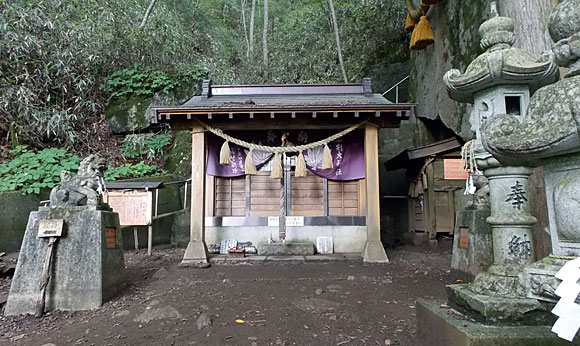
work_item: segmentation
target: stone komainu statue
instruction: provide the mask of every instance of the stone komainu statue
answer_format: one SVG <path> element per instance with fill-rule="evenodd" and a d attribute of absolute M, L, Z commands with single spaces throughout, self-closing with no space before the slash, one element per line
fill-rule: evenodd
<path fill-rule="evenodd" d="M 90 155 L 81 161 L 76 177 L 67 171 L 62 171 L 60 175 L 62 184 L 52 189 L 50 196 L 50 204 L 52 208 L 72 206 L 93 205 L 97 206 L 102 204 L 102 195 L 105 189 L 104 177 L 103 175 L 106 168 L 103 159 L 96 155 Z"/>

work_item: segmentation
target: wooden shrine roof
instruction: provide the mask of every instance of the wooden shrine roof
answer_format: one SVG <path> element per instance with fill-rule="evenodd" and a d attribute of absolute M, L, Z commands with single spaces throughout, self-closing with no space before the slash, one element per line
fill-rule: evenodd
<path fill-rule="evenodd" d="M 462 147 L 462 145 L 457 138 L 454 137 L 419 147 L 410 148 L 403 151 L 384 163 L 386 170 L 392 170 L 406 168 L 410 162 L 432 156 L 438 156 L 451 151 L 455 152 Z"/>
<path fill-rule="evenodd" d="M 328 123 L 329 120 L 340 124 L 361 120 L 354 118 L 374 117 L 374 122 L 385 127 L 393 127 L 398 126 L 401 120 L 409 118 L 414 109 L 414 104 L 396 104 L 389 101 L 379 94 L 372 93 L 370 79 L 364 79 L 362 83 L 344 84 L 308 84 L 274 85 L 211 85 L 210 81 L 204 81 L 202 85 L 202 95 L 194 96 L 181 106 L 165 107 L 153 107 L 154 118 L 153 122 L 168 122 L 174 124 L 189 122 L 195 117 L 204 121 L 213 123 L 235 119 L 239 122 L 246 122 L 250 119 L 283 119 L 308 118 L 308 123 Z M 339 119 L 339 113 L 348 113 L 349 119 Z"/>

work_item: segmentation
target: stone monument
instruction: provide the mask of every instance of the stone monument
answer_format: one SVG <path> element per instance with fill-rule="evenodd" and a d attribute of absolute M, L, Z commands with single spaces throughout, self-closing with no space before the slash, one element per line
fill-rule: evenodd
<path fill-rule="evenodd" d="M 481 137 L 482 126 L 501 114 L 510 114 L 517 119 L 525 119 L 529 116 L 526 111 L 531 94 L 540 87 L 556 81 L 558 76 L 557 66 L 549 60 L 544 61 L 523 50 L 512 46 L 515 40 L 513 20 L 509 18 L 499 16 L 494 3 L 492 3 L 492 17 L 481 25 L 479 31 L 482 38 L 481 45 L 485 52 L 476 58 L 463 74 L 457 70 L 451 70 L 443 77 L 451 98 L 461 102 L 469 102 L 475 104 L 469 120 L 476 135 L 473 153 L 476 168 L 482 170 L 489 183 L 490 216 L 486 220 L 491 227 L 491 236 L 493 252 L 493 264 L 484 272 L 479 273 L 471 285 L 459 285 L 451 288 L 452 296 L 459 304 L 468 301 L 477 301 L 478 310 L 486 317 L 497 316 L 508 318 L 515 317 L 520 314 L 521 309 L 514 310 L 506 315 L 507 311 L 497 311 L 511 308 L 503 298 L 514 299 L 522 296 L 523 290 L 519 282 L 519 276 L 524 266 L 534 261 L 531 227 L 535 224 L 536 220 L 529 212 L 528 189 L 528 179 L 532 172 L 532 168 L 524 165 L 508 165 L 501 163 L 482 146 Z M 516 305 L 528 309 L 535 306 L 535 301 L 519 301 Z"/>
<path fill-rule="evenodd" d="M 20 252 L 5 311 L 6 315 L 34 313 L 38 316 L 42 314 L 46 305 L 46 310 L 82 310 L 99 308 L 106 301 L 124 289 L 126 284 L 122 240 L 118 214 L 112 211 L 101 199 L 104 188 L 103 172 L 106 168 L 101 158 L 91 155 L 81 162 L 76 177 L 65 171 L 61 175 L 61 184 L 53 189 L 50 196 L 50 205 L 31 213 Z"/>
<path fill-rule="evenodd" d="M 499 345 L 561 345 L 570 344 L 549 331 L 556 317 L 549 312 L 557 298 L 554 293 L 559 281 L 554 275 L 565 261 L 580 255 L 580 206 L 577 195 L 580 190 L 580 118 L 577 111 L 580 107 L 580 24 L 576 18 L 580 11 L 580 0 L 567 0 L 560 3 L 550 18 L 550 34 L 556 43 L 551 54 L 545 54 L 539 59 L 511 46 L 513 42 L 513 25 L 510 18 L 496 16 L 482 25 L 479 31 L 483 34 L 482 45 L 488 50 L 473 62 L 463 76 L 457 71 L 450 71 L 445 79 L 453 98 L 468 102 L 472 99 L 462 91 L 474 91 L 475 112 L 481 116 L 472 118 L 472 124 L 479 122 L 475 152 L 476 162 L 489 180 L 491 209 L 491 216 L 486 220 L 492 227 L 493 236 L 494 264 L 485 272 L 478 275 L 472 284 L 448 286 L 450 304 L 469 316 L 491 326 L 467 328 L 467 323 L 454 325 L 452 330 L 438 330 L 432 338 L 426 332 L 419 332 L 420 339 L 431 341 L 443 340 L 446 345 L 490 344 Z M 550 257 L 534 263 L 533 242 L 529 228 L 536 220 L 529 214 L 527 182 L 532 167 L 543 164 L 548 203 L 553 253 Z M 453 325 L 453 321 L 428 301 L 418 304 L 418 323 L 429 324 L 431 328 L 445 320 L 448 325 Z M 562 81 L 552 84 L 558 75 L 557 65 L 570 68 Z M 509 89 L 519 93 L 519 100 L 508 99 Z M 503 84 L 519 84 L 517 88 L 501 89 Z M 485 91 L 470 86 L 487 83 Z M 444 310 L 449 315 L 458 315 L 457 311 L 448 308 Z M 527 327 L 501 327 L 507 324 Z M 465 338 L 457 342 L 459 334 Z M 480 333 L 484 330 L 488 337 Z"/>
<path fill-rule="evenodd" d="M 552 248 L 552 255 L 526 268 L 526 287 L 528 297 L 553 302 L 558 298 L 554 293 L 559 281 L 554 276 L 567 260 L 580 256 L 580 23 L 576 17 L 580 12 L 580 0 L 569 0 L 560 4 L 550 17 L 549 29 L 555 45 L 549 57 L 560 66 L 569 69 L 561 81 L 538 90 L 532 99 L 528 111 L 528 118 L 522 121 L 509 114 L 497 117 L 486 123 L 482 129 L 483 145 L 495 157 L 504 162 L 532 165 L 543 165 L 547 200 Z"/>
<path fill-rule="evenodd" d="M 519 123 L 530 117 L 527 111 L 530 95 L 542 86 L 555 82 L 558 77 L 558 68 L 551 60 L 538 58 L 523 50 L 512 46 L 515 40 L 513 19 L 506 17 L 500 17 L 492 2 L 492 17 L 480 26 L 481 45 L 485 52 L 476 58 L 462 75 L 458 70 L 450 70 L 444 78 L 450 97 L 461 102 L 474 102 L 470 121 L 476 134 L 474 157 L 478 169 L 482 170 L 489 182 L 490 214 L 486 221 L 492 229 L 493 264 L 484 272 L 479 273 L 473 282 L 467 285 L 455 285 L 449 287 L 451 302 L 466 309 L 475 311 L 485 319 L 507 320 L 520 320 L 527 312 L 542 308 L 535 299 L 527 299 L 520 275 L 524 267 L 534 262 L 532 227 L 537 220 L 529 213 L 530 207 L 528 197 L 528 179 L 532 172 L 533 165 L 518 162 L 500 161 L 482 146 L 482 132 L 486 125 L 503 114 L 508 114 Z M 514 131 L 520 131 L 517 126 Z"/>

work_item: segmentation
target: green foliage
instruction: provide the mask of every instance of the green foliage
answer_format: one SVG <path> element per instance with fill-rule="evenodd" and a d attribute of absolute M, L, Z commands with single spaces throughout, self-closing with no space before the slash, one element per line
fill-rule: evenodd
<path fill-rule="evenodd" d="M 207 73 L 206 69 L 202 67 L 193 69 L 180 69 L 167 73 L 161 70 L 139 64 L 135 64 L 133 68 L 118 70 L 106 78 L 103 87 L 103 91 L 111 92 L 113 96 L 136 95 L 141 95 L 150 96 L 157 92 L 162 92 L 167 93 L 182 83 L 187 83 L 204 78 Z"/>
<path fill-rule="evenodd" d="M 171 133 L 167 132 L 157 134 L 137 134 L 127 135 L 124 140 L 124 145 L 121 150 L 124 156 L 129 158 L 144 157 L 148 160 L 153 160 L 159 156 L 163 157 L 165 154 L 164 148 L 171 143 Z"/>
<path fill-rule="evenodd" d="M 67 148 L 89 147 L 92 125 L 102 119 L 102 114 L 110 95 L 148 95 L 161 91 L 169 91 L 182 82 L 194 82 L 209 75 L 215 83 L 297 83 L 312 82 L 329 83 L 342 81 L 327 0 L 277 0 L 270 3 L 270 27 L 268 31 L 269 67 L 262 64 L 263 1 L 257 1 L 254 29 L 254 54 L 248 57 L 248 41 L 251 0 L 201 0 L 193 18 L 196 0 L 157 1 L 145 26 L 139 27 L 150 0 L 123 1 L 119 0 L 0 0 L 0 138 L 11 138 L 13 144 L 26 143 L 41 147 L 43 143 L 55 142 Z M 380 78 L 383 70 L 376 68 L 408 59 L 407 36 L 403 28 L 406 14 L 404 1 L 378 0 L 334 0 L 347 74 L 351 81 L 360 81 L 362 77 Z M 399 80 L 400 75 L 381 83 L 384 88 Z"/>
<path fill-rule="evenodd" d="M 119 179 L 139 178 L 145 176 L 155 175 L 159 174 L 157 165 L 149 165 L 142 161 L 135 164 L 130 163 L 126 163 L 120 166 L 116 167 L 109 167 L 105 174 L 105 181 L 113 181 Z"/>
<path fill-rule="evenodd" d="M 270 4 L 270 27 L 268 31 L 269 66 L 262 65 L 263 2 L 258 1 L 255 21 L 254 56 L 247 57 L 246 40 L 252 1 L 220 0 L 202 0 L 197 17 L 196 33 L 200 36 L 199 43 L 203 50 L 221 58 L 213 60 L 212 79 L 218 83 L 323 83 L 342 82 L 328 0 L 278 0 Z M 405 1 L 379 0 L 334 0 L 347 74 L 350 81 L 359 81 L 364 77 L 371 77 L 375 80 L 379 79 L 375 67 L 409 60 L 408 35 L 404 29 L 406 14 Z M 384 81 L 389 86 L 401 79 L 398 75 L 394 81 Z M 246 31 L 240 16 L 245 11 Z"/>
<path fill-rule="evenodd" d="M 37 153 L 30 151 L 24 146 L 20 145 L 10 152 L 17 156 L 11 161 L 0 164 L 0 192 L 20 190 L 26 194 L 34 193 L 38 194 L 42 188 L 51 188 L 60 183 L 60 173 L 64 170 L 76 172 L 81 161 L 79 157 L 69 154 L 63 149 L 53 148 L 45 149 Z"/>
<path fill-rule="evenodd" d="M 81 159 L 77 156 L 67 153 L 65 149 L 53 148 L 45 149 L 36 153 L 29 150 L 26 146 L 20 145 L 10 152 L 16 157 L 8 162 L 0 163 L 0 192 L 4 192 L 20 190 L 25 194 L 38 193 L 44 188 L 52 188 L 60 183 L 60 174 L 63 170 L 71 172 L 75 174 L 78 169 Z M 137 178 L 150 175 L 155 175 L 159 174 L 158 165 L 149 165 L 142 161 L 135 164 L 127 163 L 117 167 L 109 167 L 105 174 L 105 178 L 109 181 L 126 178 Z"/>
<path fill-rule="evenodd" d="M 35 145 L 50 142 L 57 142 L 69 148 L 78 147 L 79 142 L 87 142 L 85 128 L 99 119 L 108 99 L 108 93 L 100 88 L 106 77 L 123 68 L 131 69 L 137 61 L 144 66 L 151 66 L 152 71 L 163 71 L 169 66 L 177 66 L 180 71 L 198 71 L 203 60 L 190 27 L 189 20 L 169 2 L 157 2 L 145 27 L 138 28 L 150 0 L 122 1 L 88 0 L 18 0 L 0 1 L 0 137 L 9 136 L 14 143 L 29 143 Z M 153 89 L 170 87 L 175 81 L 166 73 L 169 80 L 163 79 L 163 72 L 153 79 Z"/>

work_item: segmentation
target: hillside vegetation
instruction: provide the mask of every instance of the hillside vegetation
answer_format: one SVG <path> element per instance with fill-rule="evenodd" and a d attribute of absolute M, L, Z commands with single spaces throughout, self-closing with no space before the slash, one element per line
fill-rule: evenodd
<path fill-rule="evenodd" d="M 49 147 L 61 147 L 79 156 L 93 151 L 116 160 L 115 165 L 122 164 L 128 158 L 118 151 L 124 138 L 111 135 L 103 114 L 111 95 L 151 94 L 170 91 L 182 82 L 197 83 L 204 78 L 210 78 L 217 83 L 258 83 L 343 82 L 343 76 L 339 62 L 328 0 L 269 0 L 267 13 L 264 0 L 138 0 L 134 1 L 106 0 L 0 0 L 0 160 L 13 159 L 16 145 L 27 145 L 33 152 Z M 387 68 L 395 63 L 404 64 L 408 58 L 406 34 L 403 25 L 406 14 L 403 1 L 381 0 L 334 0 L 347 81 L 358 81 L 365 76 L 375 77 L 383 84 L 374 90 L 380 91 L 408 72 L 397 67 L 395 74 Z"/>

